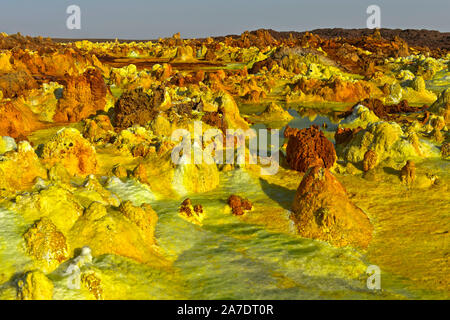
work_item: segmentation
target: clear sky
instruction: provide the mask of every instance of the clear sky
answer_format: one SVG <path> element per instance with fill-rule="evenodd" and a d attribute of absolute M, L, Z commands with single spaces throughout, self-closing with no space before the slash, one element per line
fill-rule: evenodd
<path fill-rule="evenodd" d="M 0 32 L 13 33 L 20 32 L 24 35 L 77 38 L 112 38 L 135 39 L 151 39 L 170 36 L 179 31 L 182 37 L 187 38 L 234 34 L 239 34 L 246 30 L 252 30 L 262 28 L 270 28 L 280 31 L 300 31 L 331 27 L 354 28 L 365 28 L 367 19 L 366 8 L 371 4 L 379 5 L 381 9 L 381 27 L 406 29 L 411 28 L 450 31 L 450 0 L 265 0 L 106 0 L 0 0 Z M 81 9 L 81 30 L 70 30 L 65 27 L 68 16 L 65 9 L 72 4 L 78 5 Z"/>

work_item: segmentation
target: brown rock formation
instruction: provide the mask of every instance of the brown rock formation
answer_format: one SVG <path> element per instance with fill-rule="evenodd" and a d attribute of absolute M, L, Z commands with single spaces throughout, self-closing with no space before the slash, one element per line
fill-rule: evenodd
<path fill-rule="evenodd" d="M 343 186 L 327 169 L 316 166 L 309 169 L 303 178 L 297 190 L 292 208 L 293 212 L 292 218 L 300 235 L 304 237 L 326 241 L 336 246 L 347 246 L 347 245 L 366 248 L 371 241 L 373 228 L 368 218 L 365 213 L 351 202 Z"/>
<path fill-rule="evenodd" d="M 27 72 L 23 71 L 19 71 L 17 72 L 12 72 L 0 74 L 0 89 L 3 93 L 3 98 L 12 98 L 23 95 L 25 94 L 27 90 L 39 88 L 37 84 L 33 77 Z"/>
<path fill-rule="evenodd" d="M 10 136 L 14 138 L 22 137 L 35 130 L 43 127 L 43 124 L 39 122 L 37 118 L 28 107 L 19 103 L 14 103 L 10 101 L 0 102 L 0 136 Z"/>
<path fill-rule="evenodd" d="M 416 170 L 414 162 L 410 160 L 408 160 L 405 165 L 401 170 L 400 177 L 403 183 L 409 184 L 413 183 L 416 177 L 416 173 L 415 175 Z"/>
<path fill-rule="evenodd" d="M 157 112 L 154 107 L 152 98 L 143 91 L 141 87 L 134 90 L 123 93 L 119 100 L 117 102 L 115 108 L 115 116 L 114 123 L 116 127 L 127 128 L 135 124 L 141 125 L 145 125 L 154 118 Z"/>
<path fill-rule="evenodd" d="M 221 130 L 224 134 L 226 133 L 227 125 L 224 119 L 222 112 L 220 110 L 216 112 L 215 111 L 211 112 L 204 112 L 204 114 L 202 117 L 202 121 L 207 124 L 213 127 L 215 127 Z"/>
<path fill-rule="evenodd" d="M 199 216 L 203 214 L 203 209 L 202 205 L 199 204 L 193 205 L 190 198 L 186 198 L 182 203 L 178 211 L 187 217 Z"/>
<path fill-rule="evenodd" d="M 91 119 L 86 119 L 83 132 L 83 136 L 87 139 L 92 143 L 107 143 L 112 141 L 115 135 L 114 127 L 112 125 L 108 116 L 104 115 L 99 115 Z"/>
<path fill-rule="evenodd" d="M 53 119 L 58 122 L 77 122 L 95 113 L 99 110 L 104 110 L 106 101 L 107 88 L 99 69 L 90 68 L 80 75 L 76 76 L 65 76 L 66 84 L 63 92 L 63 96 L 58 102 L 57 109 Z"/>
<path fill-rule="evenodd" d="M 251 210 L 253 206 L 251 202 L 249 200 L 236 195 L 231 195 L 228 199 L 228 204 L 231 208 L 234 215 L 242 215 L 247 211 Z"/>
<path fill-rule="evenodd" d="M 391 120 L 395 117 L 393 115 L 401 113 L 408 113 L 422 111 L 427 108 L 426 106 L 421 108 L 413 107 L 409 106 L 407 100 L 402 100 L 400 103 L 391 105 L 385 105 L 378 99 L 365 99 L 353 107 L 355 107 L 360 104 L 368 108 L 374 112 L 376 116 L 382 119 L 387 120 Z"/>
<path fill-rule="evenodd" d="M 255 62 L 252 67 L 252 68 L 248 70 L 248 73 L 251 74 L 256 74 L 260 72 L 264 67 L 269 71 L 277 64 L 276 61 L 269 57 L 270 58 L 268 58 L 264 60 Z"/>
<path fill-rule="evenodd" d="M 348 128 L 338 128 L 334 135 L 336 145 L 349 143 L 348 142 L 360 131 L 364 129 L 360 127 L 354 129 Z"/>
<path fill-rule="evenodd" d="M 309 128 L 302 129 L 300 130 L 287 126 L 284 133 L 285 137 L 289 138 L 286 150 L 288 164 L 291 168 L 300 172 L 305 172 L 312 165 L 319 165 L 329 169 L 333 166 L 336 159 L 336 154 L 333 143 L 326 138 L 318 126 L 314 125 Z"/>
<path fill-rule="evenodd" d="M 369 150 L 364 154 L 363 167 L 363 171 L 366 172 L 372 169 L 376 166 L 377 160 L 377 156 L 374 150 Z"/>
<path fill-rule="evenodd" d="M 127 171 L 127 170 L 124 166 L 119 163 L 120 164 L 116 164 L 112 169 L 112 174 L 117 177 L 120 178 L 126 178 L 128 174 Z"/>
<path fill-rule="evenodd" d="M 43 162 L 49 165 L 50 167 L 57 163 L 61 163 L 71 175 L 75 175 L 84 176 L 96 173 L 97 167 L 97 158 L 95 148 L 85 139 L 81 135 L 76 129 L 70 128 L 66 128 L 61 130 L 48 142 L 44 145 L 41 157 L 43 158 Z"/>

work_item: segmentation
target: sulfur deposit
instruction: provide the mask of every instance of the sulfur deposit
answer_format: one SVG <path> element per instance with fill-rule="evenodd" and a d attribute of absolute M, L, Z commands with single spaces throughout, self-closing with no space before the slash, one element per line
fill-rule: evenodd
<path fill-rule="evenodd" d="M 450 151 L 450 47 L 448 34 L 423 30 L 322 29 L 309 32 L 246 31 L 239 35 L 187 40 L 180 33 L 153 41 L 100 41 L 57 39 L 0 34 L 0 299 L 307 299 L 414 299 L 429 298 L 448 299 L 450 290 L 448 252 L 450 221 L 449 167 Z M 367 289 L 367 266 L 376 264 L 382 271 L 382 290 Z"/>
<path fill-rule="evenodd" d="M 328 241 L 338 246 L 352 245 L 362 247 L 367 247 L 372 237 L 372 232 L 373 228 L 368 218 L 363 211 L 352 203 L 341 183 L 326 169 L 315 166 L 310 169 L 303 178 L 297 190 L 292 207 L 293 213 L 292 217 L 299 233 L 303 236 Z"/>

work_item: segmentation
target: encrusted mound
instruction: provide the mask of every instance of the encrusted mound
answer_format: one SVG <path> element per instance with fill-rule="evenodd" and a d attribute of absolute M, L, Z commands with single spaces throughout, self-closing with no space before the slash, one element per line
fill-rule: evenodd
<path fill-rule="evenodd" d="M 401 113 L 405 113 L 416 112 L 424 110 L 424 108 L 420 108 L 414 107 L 409 106 L 407 100 L 403 100 L 397 104 L 388 105 L 384 105 L 381 100 L 377 99 L 366 99 L 360 102 L 360 103 L 374 112 L 376 116 L 382 119 L 386 120 L 390 120 L 395 118 L 395 114 Z"/>
<path fill-rule="evenodd" d="M 97 158 L 95 148 L 84 138 L 82 136 L 79 131 L 73 128 L 65 128 L 57 132 L 57 133 L 51 140 L 44 145 L 41 156 L 43 160 L 47 165 L 51 166 L 57 163 L 61 163 L 71 175 L 75 175 L 84 176 L 95 173 L 97 169 Z"/>
<path fill-rule="evenodd" d="M 99 115 L 91 119 L 85 119 L 84 124 L 83 136 L 87 139 L 92 143 L 107 143 L 112 141 L 115 135 L 114 128 L 111 123 L 109 117 L 105 115 Z"/>
<path fill-rule="evenodd" d="M 292 208 L 293 212 L 291 217 L 295 223 L 298 233 L 304 237 L 326 241 L 336 246 L 342 247 L 348 245 L 358 247 L 366 248 L 371 241 L 373 228 L 368 218 L 363 211 L 351 202 L 343 186 L 327 169 L 316 166 L 310 169 L 303 178 L 297 190 Z"/>
<path fill-rule="evenodd" d="M 76 76 L 66 76 L 66 85 L 63 91 L 63 96 L 58 102 L 57 108 L 54 117 L 54 121 L 59 122 L 77 122 L 95 113 L 99 110 L 105 110 L 107 89 L 100 70 L 95 68 L 88 68 L 83 74 Z"/>
<path fill-rule="evenodd" d="M 361 104 L 357 104 L 359 105 L 354 106 L 351 112 L 349 112 L 347 117 L 341 121 L 340 120 L 339 126 L 345 128 L 356 128 L 360 127 L 365 128 L 370 123 L 376 122 L 380 121 L 379 117 L 370 109 Z"/>
<path fill-rule="evenodd" d="M 127 128 L 133 125 L 145 125 L 155 117 L 156 113 L 153 99 L 140 88 L 123 93 L 117 102 L 115 108 L 115 116 L 114 123 L 116 127 Z"/>
<path fill-rule="evenodd" d="M 66 233 L 72 226 L 82 213 L 83 209 L 81 205 L 76 201 L 75 197 L 71 192 L 64 188 L 55 184 L 43 189 L 38 192 L 20 194 L 14 199 L 15 203 L 14 210 L 19 213 L 27 223 L 32 223 L 39 219 L 48 218 L 61 232 Z"/>
<path fill-rule="evenodd" d="M 273 102 L 267 106 L 264 110 L 257 118 L 262 120 L 269 121 L 289 121 L 293 119 L 294 117 L 290 115 L 288 111 L 285 110 L 280 106 Z"/>
<path fill-rule="evenodd" d="M 43 125 L 39 122 L 37 118 L 31 111 L 31 110 L 18 104 L 14 104 L 13 102 L 9 101 L 0 102 L 0 136 L 10 136 L 14 138 L 21 137 L 35 130 L 43 127 Z"/>
<path fill-rule="evenodd" d="M 55 268 L 62 262 L 68 259 L 69 255 L 65 236 L 60 232 L 49 218 L 43 217 L 32 226 L 24 235 L 24 237 L 28 253 L 41 264 L 43 265 L 44 270 L 51 271 Z"/>
<path fill-rule="evenodd" d="M 357 128 L 353 130 L 349 129 L 346 131 L 342 129 L 336 133 L 337 151 L 339 158 L 356 164 L 362 162 L 367 151 L 372 150 L 376 153 L 378 163 L 388 158 L 400 161 L 410 157 L 429 157 L 437 154 L 437 149 L 435 150 L 428 144 L 421 142 L 415 133 L 405 133 L 402 129 L 400 125 L 394 122 L 387 122 L 381 121 L 374 123 L 369 123 L 366 129 Z"/>
<path fill-rule="evenodd" d="M 24 95 L 27 90 L 36 89 L 38 86 L 36 82 L 32 76 L 27 72 L 22 70 L 17 72 L 10 72 L 2 74 L 0 73 L 0 92 L 2 92 L 4 98 L 12 98 L 16 96 Z M 0 64 L 0 71 L 3 71 Z"/>
<path fill-rule="evenodd" d="M 106 207 L 97 202 L 93 202 L 85 211 L 83 215 L 76 222 L 68 234 L 68 240 L 72 247 L 77 248 L 88 246 L 91 248 L 93 257 L 105 254 L 114 254 L 133 259 L 141 263 L 160 266 L 168 263 L 155 252 L 153 234 L 149 232 L 154 228 L 153 224 L 157 222 L 149 207 L 134 207 L 129 203 L 125 204 L 121 207 L 119 212 Z"/>
<path fill-rule="evenodd" d="M 52 300 L 53 296 L 54 286 L 51 280 L 46 277 L 44 273 L 38 270 L 35 270 L 26 272 L 18 281 L 17 284 L 17 299 L 22 300 Z"/>
<path fill-rule="evenodd" d="M 0 190 L 3 190 L 11 192 L 15 192 L 28 189 L 32 186 L 38 177 L 45 179 L 47 177 L 47 173 L 45 169 L 41 164 L 34 150 L 27 141 L 22 141 L 18 144 L 17 151 L 10 151 L 6 153 L 1 157 L 0 166 Z"/>
<path fill-rule="evenodd" d="M 450 88 L 448 88 L 442 92 L 441 93 L 438 98 L 431 106 L 429 110 L 434 113 L 444 117 L 446 123 L 449 124 L 450 122 Z"/>
<path fill-rule="evenodd" d="M 334 165 L 336 158 L 336 154 L 333 143 L 324 136 L 323 132 L 319 130 L 318 126 L 314 125 L 309 128 L 299 130 L 294 128 L 286 127 L 284 134 L 285 137 L 289 138 L 286 150 L 287 157 L 287 161 L 291 168 L 300 172 L 305 172 L 312 165 L 319 165 L 329 169 Z"/>
<path fill-rule="evenodd" d="M 135 206 L 129 201 L 125 201 L 119 206 L 119 210 L 128 220 L 136 225 L 141 231 L 142 236 L 147 243 L 151 244 L 155 243 L 154 235 L 156 224 L 158 220 L 158 216 L 151 206 L 150 204 L 144 204 L 141 206 Z"/>

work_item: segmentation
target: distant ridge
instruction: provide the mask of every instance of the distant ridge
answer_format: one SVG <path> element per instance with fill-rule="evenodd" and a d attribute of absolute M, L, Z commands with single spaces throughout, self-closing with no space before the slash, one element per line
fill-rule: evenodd
<path fill-rule="evenodd" d="M 418 29 L 395 29 L 381 28 L 380 32 L 383 38 L 390 40 L 393 40 L 395 36 L 398 36 L 406 41 L 411 46 L 429 47 L 431 49 L 440 48 L 450 50 L 450 32 L 442 32 L 434 30 Z M 323 38 L 327 38 L 341 37 L 350 39 L 373 34 L 374 30 L 372 29 L 354 29 L 332 28 L 324 28 L 301 32 L 295 31 L 278 31 L 270 29 L 259 29 L 262 30 L 266 30 L 276 39 L 284 39 L 289 37 L 289 33 L 296 37 L 301 37 L 307 32 L 316 34 Z M 95 42 L 102 42 L 115 41 L 115 39 L 79 39 L 57 38 L 51 39 L 56 42 L 71 42 L 83 40 L 87 40 Z M 158 39 L 118 39 L 119 42 L 127 42 L 154 41 Z M 240 35 L 228 35 L 226 36 L 218 36 L 213 38 L 220 41 L 227 37 L 240 37 Z M 257 30 L 250 31 L 250 33 L 255 34 Z"/>

